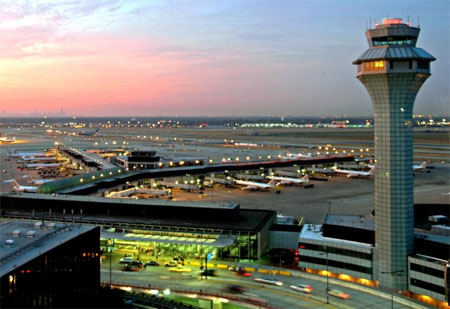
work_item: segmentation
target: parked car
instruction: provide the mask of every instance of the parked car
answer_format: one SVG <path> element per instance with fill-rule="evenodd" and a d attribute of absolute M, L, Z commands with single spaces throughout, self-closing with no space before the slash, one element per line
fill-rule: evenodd
<path fill-rule="evenodd" d="M 299 284 L 297 285 L 291 285 L 290 287 L 291 289 L 305 293 L 310 293 L 315 289 L 309 285 L 303 284 Z"/>
<path fill-rule="evenodd" d="M 127 256 L 125 257 L 120 259 L 119 263 L 123 264 L 127 264 L 126 263 L 134 261 L 133 257 Z"/>
<path fill-rule="evenodd" d="M 124 271 L 125 270 L 133 271 L 140 270 L 141 270 L 143 266 L 142 262 L 137 260 L 133 260 L 135 261 L 128 261 L 125 265 Z"/>
<path fill-rule="evenodd" d="M 283 284 L 283 282 L 279 280 L 271 278 L 255 278 L 254 280 L 258 282 L 264 283 L 267 284 L 282 286 Z"/>
<path fill-rule="evenodd" d="M 144 267 L 151 266 L 159 266 L 160 264 L 156 261 L 149 261 L 145 263 L 144 266 Z"/>
<path fill-rule="evenodd" d="M 328 291 L 328 293 L 329 295 L 343 299 L 349 299 L 350 297 L 350 295 L 343 292 L 339 290 L 332 289 Z"/>
<path fill-rule="evenodd" d="M 166 267 L 176 267 L 178 265 L 176 261 L 167 261 L 169 262 L 165 262 L 164 265 Z"/>

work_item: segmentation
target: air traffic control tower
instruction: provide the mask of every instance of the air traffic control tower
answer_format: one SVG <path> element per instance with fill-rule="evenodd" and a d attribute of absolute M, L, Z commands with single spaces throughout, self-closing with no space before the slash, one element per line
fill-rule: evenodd
<path fill-rule="evenodd" d="M 408 289 L 408 256 L 413 250 L 413 152 L 412 115 L 415 98 L 421 86 L 430 75 L 430 62 L 436 60 L 433 56 L 422 49 L 415 46 L 420 32 L 420 27 L 412 27 L 402 22 L 401 18 L 384 18 L 381 25 L 376 24 L 375 28 L 366 31 L 366 36 L 370 48 L 352 63 L 357 65 L 357 77 L 366 88 L 371 98 L 374 108 L 375 129 L 374 130 L 376 167 L 375 172 L 375 205 L 376 271 L 381 287 L 403 290 Z"/>

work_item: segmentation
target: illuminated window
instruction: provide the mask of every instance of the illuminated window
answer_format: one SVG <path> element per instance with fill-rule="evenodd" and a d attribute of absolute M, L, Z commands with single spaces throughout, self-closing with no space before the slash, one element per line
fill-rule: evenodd
<path fill-rule="evenodd" d="M 376 61 L 364 62 L 364 70 L 367 71 L 379 71 L 384 69 L 384 61 L 380 60 L 382 61 Z"/>

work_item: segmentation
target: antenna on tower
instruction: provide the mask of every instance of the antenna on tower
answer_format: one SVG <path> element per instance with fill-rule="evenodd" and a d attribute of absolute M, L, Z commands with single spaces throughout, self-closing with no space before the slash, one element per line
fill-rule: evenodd
<path fill-rule="evenodd" d="M 420 20 L 418 15 L 417 18 L 417 27 L 420 28 Z"/>
<path fill-rule="evenodd" d="M 407 15 L 407 23 L 409 26 L 410 22 L 410 18 L 408 13 Z"/>

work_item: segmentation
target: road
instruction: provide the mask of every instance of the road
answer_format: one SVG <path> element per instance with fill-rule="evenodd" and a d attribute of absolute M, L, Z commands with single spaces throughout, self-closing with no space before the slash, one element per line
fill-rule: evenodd
<path fill-rule="evenodd" d="M 153 288 L 195 292 L 200 292 L 217 295 L 224 297 L 231 296 L 226 289 L 229 285 L 239 285 L 247 291 L 238 297 L 264 299 L 269 305 L 280 308 L 386 308 L 391 306 L 390 298 L 366 293 L 343 286 L 336 286 L 336 280 L 330 280 L 329 288 L 339 290 L 350 295 L 350 299 L 340 299 L 329 295 L 329 304 L 326 303 L 326 280 L 322 276 L 316 279 L 293 276 L 267 275 L 256 273 L 251 273 L 251 277 L 241 277 L 228 270 L 216 269 L 217 276 L 200 279 L 198 266 L 185 266 L 193 270 L 187 273 L 177 273 L 169 271 L 167 266 L 152 266 L 136 271 L 125 271 L 123 265 L 118 263 L 119 257 L 113 257 L 110 270 L 109 258 L 104 259 L 102 264 L 101 275 L 102 282 L 109 284 L 111 278 L 111 284 L 149 288 L 149 284 Z M 308 284 L 314 288 L 313 293 L 307 294 L 290 289 L 289 285 Z M 283 282 L 282 286 L 271 285 L 255 282 L 254 278 L 274 278 Z M 395 303 L 395 308 L 408 308 L 400 304 Z"/>

